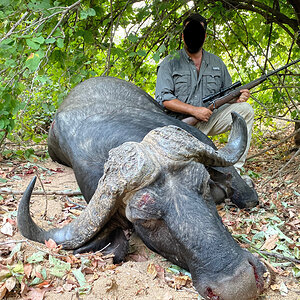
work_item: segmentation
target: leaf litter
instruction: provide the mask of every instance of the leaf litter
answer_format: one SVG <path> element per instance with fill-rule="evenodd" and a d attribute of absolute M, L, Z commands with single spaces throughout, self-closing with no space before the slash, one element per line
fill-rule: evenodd
<path fill-rule="evenodd" d="M 52 240 L 45 241 L 46 246 L 24 239 L 17 230 L 16 219 L 16 211 L 20 196 L 0 194 L 0 299 L 55 299 L 62 296 L 66 299 L 71 299 L 74 295 L 86 298 L 113 299 L 201 299 L 193 287 L 189 272 L 171 264 L 158 255 L 152 252 L 135 236 L 131 240 L 131 250 L 125 262 L 119 265 L 112 265 L 112 255 L 104 256 L 100 253 L 74 255 L 69 251 L 65 251 Z M 299 284 L 300 272 L 300 242 L 299 238 L 300 226 L 299 201 L 300 197 L 299 184 L 300 180 L 299 157 L 295 158 L 288 168 L 266 184 L 263 183 L 286 164 L 287 150 L 292 147 L 287 143 L 247 162 L 245 168 L 255 183 L 261 201 L 260 206 L 249 211 L 239 209 L 229 204 L 217 206 L 220 216 L 239 244 L 268 262 L 276 276 L 268 291 L 258 299 L 280 299 L 299 300 L 300 296 Z M 48 191 L 78 189 L 71 170 L 49 160 L 36 164 L 31 163 L 2 161 L 0 172 L 0 187 L 11 188 L 23 191 L 31 178 L 37 172 Z M 45 200 L 45 196 L 33 196 L 31 211 L 36 221 L 44 227 L 61 226 L 73 220 L 80 212 L 85 203 L 81 197 L 71 197 L 54 195 L 49 197 L 46 220 L 42 219 Z M 252 147 L 250 154 L 256 153 L 259 149 Z M 269 140 L 270 145 L 275 141 Z"/>

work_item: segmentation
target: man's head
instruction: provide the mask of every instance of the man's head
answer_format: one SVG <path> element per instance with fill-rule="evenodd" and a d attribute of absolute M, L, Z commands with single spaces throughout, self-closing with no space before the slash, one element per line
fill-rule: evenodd
<path fill-rule="evenodd" d="M 204 28 L 205 32 L 207 28 L 207 22 L 206 18 L 205 18 L 199 14 L 198 13 L 194 13 L 190 15 L 183 21 L 183 24 L 184 28 L 187 24 L 189 22 L 193 20 L 193 21 L 197 21 L 197 22 L 201 23 Z"/>
<path fill-rule="evenodd" d="M 200 15 L 196 13 L 194 13 L 185 19 L 183 22 L 184 29 L 183 30 L 183 37 L 187 51 L 192 54 L 198 52 L 202 47 L 205 40 L 207 23 L 205 18 Z"/>

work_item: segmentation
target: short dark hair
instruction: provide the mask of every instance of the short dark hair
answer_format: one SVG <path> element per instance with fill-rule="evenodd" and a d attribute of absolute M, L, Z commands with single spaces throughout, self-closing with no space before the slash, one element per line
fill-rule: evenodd
<path fill-rule="evenodd" d="M 206 32 L 207 26 L 207 22 L 206 18 L 205 18 L 198 13 L 193 13 L 187 17 L 183 22 L 183 26 L 185 27 L 188 22 L 193 21 L 191 20 L 198 21 L 199 23 L 203 23 L 203 26 Z"/>

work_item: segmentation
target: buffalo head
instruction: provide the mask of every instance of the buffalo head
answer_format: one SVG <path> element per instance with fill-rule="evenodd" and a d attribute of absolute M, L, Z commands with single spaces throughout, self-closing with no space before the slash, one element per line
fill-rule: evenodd
<path fill-rule="evenodd" d="M 18 226 L 23 236 L 41 243 L 51 238 L 66 249 L 79 249 L 87 244 L 96 236 L 104 232 L 114 215 L 126 217 L 133 225 L 138 234 L 148 247 L 174 263 L 190 271 L 195 286 L 201 295 L 207 299 L 239 300 L 256 298 L 264 288 L 264 265 L 248 252 L 241 249 L 224 226 L 217 212 L 214 202 L 210 176 L 205 166 L 229 166 L 234 164 L 243 153 L 247 142 L 246 126 L 243 119 L 234 113 L 233 133 L 227 145 L 219 151 L 201 142 L 183 129 L 175 126 L 167 126 L 152 130 L 140 143 L 128 142 L 110 151 L 103 175 L 99 181 L 98 186 L 88 206 L 76 220 L 66 226 L 46 231 L 37 226 L 29 215 L 29 200 L 35 182 L 29 185 L 20 203 L 18 211 Z"/>

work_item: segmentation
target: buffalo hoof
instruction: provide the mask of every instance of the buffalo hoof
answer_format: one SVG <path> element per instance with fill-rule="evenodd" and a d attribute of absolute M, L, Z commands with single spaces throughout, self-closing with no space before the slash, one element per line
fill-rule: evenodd
<path fill-rule="evenodd" d="M 103 235 L 97 236 L 93 239 L 78 249 L 74 250 L 74 254 L 101 251 L 103 255 L 114 254 L 113 261 L 114 264 L 117 264 L 123 261 L 128 251 L 129 247 L 128 239 L 126 237 L 122 229 L 121 228 L 117 228 L 104 237 Z"/>

